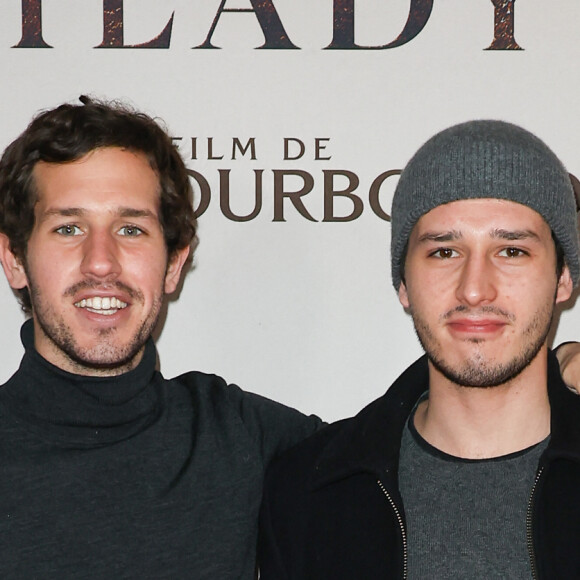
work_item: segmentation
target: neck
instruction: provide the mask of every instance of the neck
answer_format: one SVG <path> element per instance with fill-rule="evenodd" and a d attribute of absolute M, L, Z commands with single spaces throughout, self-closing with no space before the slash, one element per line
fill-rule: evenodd
<path fill-rule="evenodd" d="M 545 345 L 530 364 L 519 374 L 506 383 L 493 387 L 465 387 L 451 381 L 429 362 L 429 399 L 419 406 L 414 418 L 416 429 L 425 440 L 445 453 L 458 457 L 476 459 L 497 457 L 523 450 L 545 439 L 550 434 L 550 407 L 547 391 L 547 348 Z"/>

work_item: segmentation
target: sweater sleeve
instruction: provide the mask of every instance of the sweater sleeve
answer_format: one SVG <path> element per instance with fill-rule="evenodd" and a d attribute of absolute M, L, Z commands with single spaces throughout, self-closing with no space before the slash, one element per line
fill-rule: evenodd
<path fill-rule="evenodd" d="M 307 416 L 297 410 L 259 395 L 243 391 L 234 385 L 230 385 L 231 393 L 237 401 L 241 418 L 251 436 L 258 444 L 265 465 L 269 464 L 270 460 L 318 430 L 323 424 L 320 418 L 314 415 Z"/>
<path fill-rule="evenodd" d="M 259 395 L 243 390 L 235 384 L 229 384 L 219 376 L 196 372 L 190 372 L 176 378 L 177 382 L 185 385 L 191 394 L 197 422 L 204 425 L 203 432 L 220 433 L 227 441 L 228 437 L 238 438 L 247 436 L 252 443 L 251 448 L 257 455 L 265 469 L 272 459 L 299 442 L 316 432 L 324 423 L 315 415 L 308 416 L 292 408 Z"/>

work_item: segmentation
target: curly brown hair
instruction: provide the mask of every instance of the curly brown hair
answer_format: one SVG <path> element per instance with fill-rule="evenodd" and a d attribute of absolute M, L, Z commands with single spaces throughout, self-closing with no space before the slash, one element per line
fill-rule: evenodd
<path fill-rule="evenodd" d="M 0 161 L 0 231 L 8 237 L 12 253 L 25 265 L 27 244 L 35 223 L 34 209 L 38 198 L 33 172 L 35 165 L 40 161 L 51 163 L 64 163 L 76 161 L 93 150 L 106 147 L 117 147 L 145 155 L 160 181 L 160 220 L 169 257 L 179 250 L 194 244 L 197 226 L 193 208 L 193 190 L 184 162 L 166 131 L 152 117 L 132 109 L 123 103 L 99 101 L 82 96 L 80 105 L 64 104 L 39 114 L 19 137 L 7 147 Z M 18 290 L 20 303 L 25 312 L 30 312 L 31 304 L 28 289 Z"/>

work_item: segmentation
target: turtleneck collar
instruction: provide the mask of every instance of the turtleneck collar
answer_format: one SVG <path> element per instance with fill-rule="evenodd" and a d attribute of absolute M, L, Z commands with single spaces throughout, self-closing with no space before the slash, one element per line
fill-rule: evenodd
<path fill-rule="evenodd" d="M 34 348 L 34 325 L 30 319 L 21 328 L 21 338 L 25 352 L 19 369 L 0 391 L 0 400 L 17 419 L 42 436 L 67 446 L 84 447 L 98 447 L 126 439 L 143 430 L 158 418 L 162 407 L 161 392 L 159 388 L 161 376 L 156 371 L 156 350 L 152 339 L 148 338 L 140 364 L 129 372 L 113 377 L 89 377 L 69 373 L 49 363 Z"/>

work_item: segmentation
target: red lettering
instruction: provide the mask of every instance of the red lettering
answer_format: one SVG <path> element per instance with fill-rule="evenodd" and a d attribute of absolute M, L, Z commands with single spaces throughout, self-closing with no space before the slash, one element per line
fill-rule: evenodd
<path fill-rule="evenodd" d="M 103 12 L 104 30 L 102 43 L 94 48 L 169 48 L 173 23 L 174 13 L 172 13 L 171 17 L 162 32 L 150 41 L 133 45 L 124 45 L 124 38 L 123 0 L 103 0 Z"/>
<path fill-rule="evenodd" d="M 291 42 L 286 32 L 275 8 L 271 0 L 250 0 L 252 7 L 247 9 L 239 8 L 225 8 L 227 0 L 222 0 L 207 37 L 203 43 L 195 48 L 202 49 L 214 49 L 219 47 L 212 45 L 211 40 L 220 18 L 223 13 L 254 13 L 262 30 L 266 42 L 258 48 L 263 49 L 295 49 L 299 48 Z"/>
<path fill-rule="evenodd" d="M 355 43 L 355 0 L 334 0 L 333 40 L 325 49 L 388 49 L 404 45 L 416 37 L 424 28 L 430 16 L 433 6 L 433 0 L 411 0 L 409 16 L 403 30 L 397 38 L 388 44 L 377 46 L 360 46 Z"/>
<path fill-rule="evenodd" d="M 45 42 L 42 36 L 42 0 L 22 0 L 22 36 L 20 42 L 12 48 L 53 48 Z"/>
<path fill-rule="evenodd" d="M 514 36 L 514 10 L 515 0 L 492 0 L 494 7 L 494 38 L 491 44 L 486 50 L 523 50 L 516 42 Z"/>

